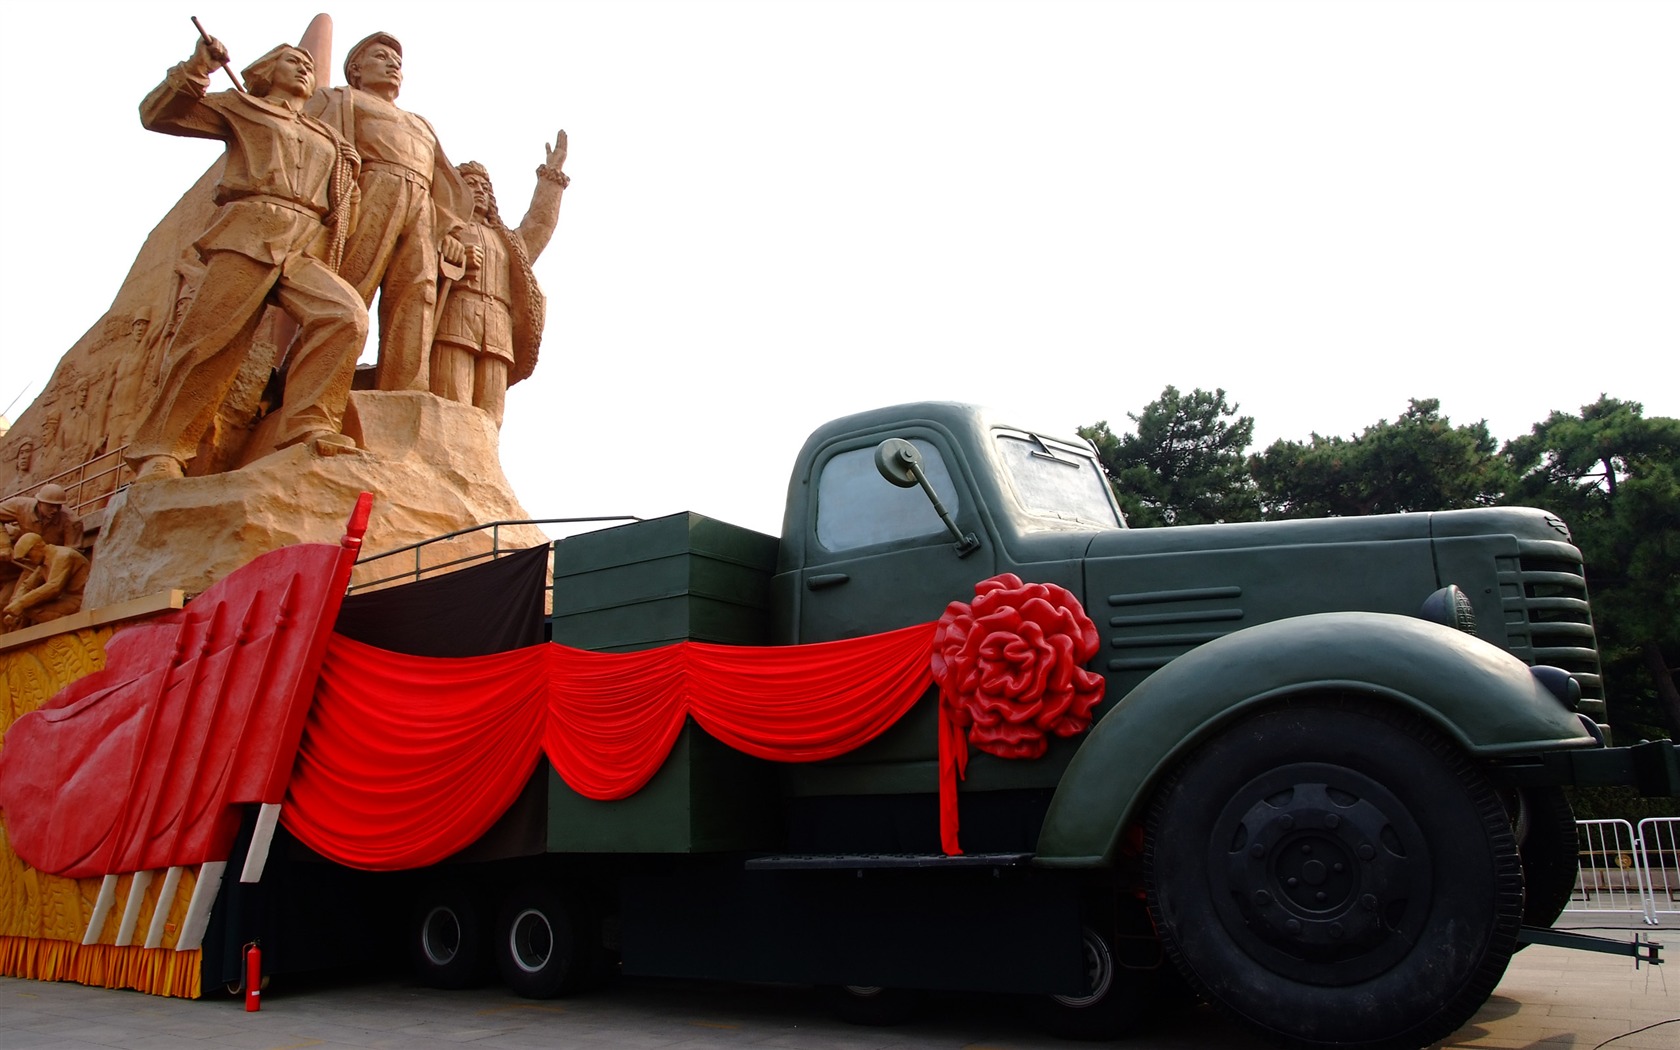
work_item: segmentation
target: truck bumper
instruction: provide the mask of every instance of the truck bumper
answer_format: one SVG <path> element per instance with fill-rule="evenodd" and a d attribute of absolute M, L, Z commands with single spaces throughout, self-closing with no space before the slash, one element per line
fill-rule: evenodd
<path fill-rule="evenodd" d="M 1516 785 L 1630 786 L 1646 797 L 1680 797 L 1680 752 L 1673 741 L 1664 739 L 1626 747 L 1578 749 L 1545 753 L 1503 766 L 1501 771 Z"/>

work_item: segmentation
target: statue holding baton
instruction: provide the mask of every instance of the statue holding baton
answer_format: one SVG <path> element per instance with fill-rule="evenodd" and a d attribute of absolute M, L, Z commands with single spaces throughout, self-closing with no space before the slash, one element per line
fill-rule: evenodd
<path fill-rule="evenodd" d="M 178 326 L 166 358 L 165 378 L 127 452 L 138 482 L 181 477 L 235 377 L 265 305 L 274 300 L 299 326 L 284 384 L 279 447 L 304 443 L 321 455 L 355 448 L 340 431 L 355 365 L 370 326 L 365 308 L 356 290 L 336 273 L 353 200 L 360 159 L 351 145 L 331 127 L 303 111 L 315 88 L 313 57 L 288 43 L 275 47 L 242 71 L 249 91 L 208 92 L 210 73 L 230 59 L 226 47 L 201 31 L 190 58 L 172 68 L 140 105 L 141 124 L 151 130 L 179 136 L 220 139 L 226 143 L 225 167 L 213 195 L 219 209 L 194 246 L 205 267 L 198 292 Z"/>

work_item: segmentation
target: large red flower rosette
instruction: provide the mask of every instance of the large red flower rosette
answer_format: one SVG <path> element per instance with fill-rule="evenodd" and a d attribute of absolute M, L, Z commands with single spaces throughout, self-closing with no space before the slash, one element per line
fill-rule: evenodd
<path fill-rule="evenodd" d="M 941 837 L 946 854 L 960 854 L 957 842 L 956 781 L 965 775 L 968 744 L 1003 758 L 1038 758 L 1046 752 L 1049 735 L 1072 736 L 1090 727 L 1092 709 L 1104 694 L 1103 678 L 1082 668 L 1101 648 L 1097 629 L 1073 594 L 1057 584 L 1024 583 L 1018 576 L 1005 573 L 977 584 L 974 603 L 952 602 L 936 626 L 931 659 L 934 678 L 940 689 Z"/>

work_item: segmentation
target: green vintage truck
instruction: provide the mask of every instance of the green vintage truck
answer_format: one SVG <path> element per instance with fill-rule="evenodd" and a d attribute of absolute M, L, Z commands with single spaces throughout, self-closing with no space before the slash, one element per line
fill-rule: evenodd
<path fill-rule="evenodd" d="M 1563 522 L 1537 509 L 1495 508 L 1344 519 L 1128 530 L 1088 443 L 1027 428 L 967 405 L 920 402 L 858 414 L 825 425 L 807 440 L 792 472 L 780 541 L 686 513 L 582 535 L 555 544 L 552 639 L 583 649 L 634 651 L 683 639 L 775 646 L 853 638 L 932 621 L 999 573 L 1066 588 L 1084 606 L 1102 643 L 1085 667 L 1103 682 L 1092 725 L 1028 761 L 973 754 L 960 790 L 962 854 L 941 852 L 935 691 L 869 744 L 826 762 L 776 763 L 741 755 L 689 724 L 664 768 L 642 791 L 616 802 L 582 798 L 546 767 L 508 819 L 528 829 L 522 846 L 483 850 L 413 876 L 414 907 L 405 934 L 424 979 L 443 986 L 473 979 L 496 957 L 503 978 L 522 995 L 552 995 L 606 972 L 824 985 L 845 1017 L 882 1023 L 903 1015 L 924 990 L 1007 991 L 1036 1004 L 1050 1030 L 1078 1038 L 1119 1036 L 1187 986 L 1271 1039 L 1303 1047 L 1420 1047 L 1455 1031 L 1486 1001 L 1514 951 L 1562 912 L 1577 874 L 1575 831 L 1565 785 L 1632 782 L 1649 794 L 1675 794 L 1680 775 L 1671 743 L 1609 748 L 1593 627 L 1580 556 Z"/>

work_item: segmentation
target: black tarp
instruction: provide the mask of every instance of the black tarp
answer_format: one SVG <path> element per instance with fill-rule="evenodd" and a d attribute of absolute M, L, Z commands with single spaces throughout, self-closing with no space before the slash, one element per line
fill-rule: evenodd
<path fill-rule="evenodd" d="M 403 654 L 449 657 L 477 656 L 519 648 L 544 642 L 544 591 L 550 546 L 544 545 L 513 553 L 484 563 L 404 585 L 349 595 L 344 599 L 335 630 L 358 641 Z"/>

